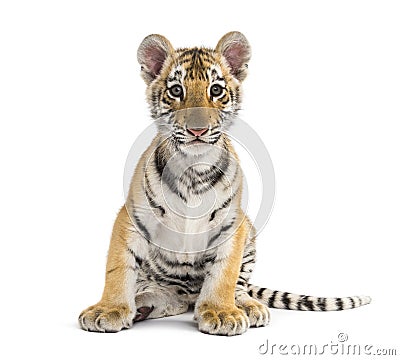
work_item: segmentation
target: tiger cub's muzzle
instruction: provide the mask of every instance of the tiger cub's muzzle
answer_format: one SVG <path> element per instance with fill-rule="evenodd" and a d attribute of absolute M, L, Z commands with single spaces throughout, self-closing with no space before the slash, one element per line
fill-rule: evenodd
<path fill-rule="evenodd" d="M 180 129 L 176 132 L 178 141 L 187 143 L 192 142 L 203 142 L 212 144 L 216 142 L 221 134 L 220 127 L 220 117 L 218 109 L 205 107 L 196 107 L 192 108 L 186 108 L 175 112 L 175 126 Z"/>

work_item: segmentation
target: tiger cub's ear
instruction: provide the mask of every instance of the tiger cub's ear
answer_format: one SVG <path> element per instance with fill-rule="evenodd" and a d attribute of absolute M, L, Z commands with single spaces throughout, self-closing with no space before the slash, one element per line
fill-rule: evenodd
<path fill-rule="evenodd" d="M 168 55 L 170 55 L 174 51 L 173 47 L 169 41 L 163 36 L 157 34 L 153 34 L 148 36 L 143 40 L 138 49 L 137 53 L 137 57 L 138 61 L 141 66 L 142 76 L 148 86 L 157 76 L 160 72 L 165 61 Z"/>
<path fill-rule="evenodd" d="M 226 34 L 220 39 L 216 47 L 216 51 L 222 54 L 229 66 L 231 71 L 232 75 L 240 81 L 244 80 L 247 74 L 247 64 L 250 59 L 251 55 L 251 49 L 249 44 L 246 38 L 242 33 L 234 31 Z"/>

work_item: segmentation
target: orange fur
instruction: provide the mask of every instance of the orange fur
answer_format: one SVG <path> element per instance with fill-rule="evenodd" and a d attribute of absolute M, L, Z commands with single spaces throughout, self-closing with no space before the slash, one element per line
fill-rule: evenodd
<path fill-rule="evenodd" d="M 215 290 L 214 296 L 218 299 L 217 307 L 234 306 L 235 302 L 234 296 L 236 284 L 239 274 L 241 262 L 242 261 L 244 245 L 245 241 L 248 236 L 248 230 L 246 222 L 241 221 L 241 223 L 236 231 L 233 241 L 231 254 L 230 254 L 226 263 L 226 267 L 223 269 L 219 283 Z"/>
<path fill-rule="evenodd" d="M 115 222 L 111 238 L 106 269 L 106 279 L 103 294 L 101 300 L 95 305 L 91 306 L 82 312 L 78 318 L 83 329 L 95 328 L 99 331 L 117 331 L 125 327 L 129 327 L 132 321 L 135 309 L 130 306 L 129 295 L 127 291 L 127 280 L 128 272 L 132 271 L 129 267 L 127 256 L 127 242 L 131 237 L 133 229 L 125 206 L 123 206 L 120 211 Z"/>

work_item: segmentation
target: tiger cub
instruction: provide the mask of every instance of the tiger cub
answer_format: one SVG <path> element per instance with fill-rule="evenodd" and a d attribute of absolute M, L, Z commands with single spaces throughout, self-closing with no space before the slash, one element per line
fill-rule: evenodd
<path fill-rule="evenodd" d="M 83 330 L 102 332 L 116 332 L 130 327 L 137 321 L 180 314 L 194 306 L 194 316 L 200 331 L 210 334 L 227 335 L 243 334 L 249 327 L 265 326 L 269 321 L 268 307 L 298 310 L 324 311 L 354 308 L 371 302 L 368 297 L 327 298 L 306 296 L 271 290 L 251 285 L 249 281 L 255 262 L 255 228 L 241 208 L 242 174 L 237 155 L 226 132 L 237 115 L 241 102 L 241 85 L 246 76 L 251 53 L 250 46 L 244 35 L 239 32 L 229 32 L 220 39 L 215 49 L 200 47 L 175 49 L 167 39 L 160 35 L 148 35 L 139 46 L 137 55 L 143 79 L 147 85 L 147 97 L 152 117 L 157 125 L 158 133 L 137 164 L 125 205 L 121 208 L 114 225 L 108 255 L 103 295 L 99 302 L 83 311 L 78 318 Z"/>

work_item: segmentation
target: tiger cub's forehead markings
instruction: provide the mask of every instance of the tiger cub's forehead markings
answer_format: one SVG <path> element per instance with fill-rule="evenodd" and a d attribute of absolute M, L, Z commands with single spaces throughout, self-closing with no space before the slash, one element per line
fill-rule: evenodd
<path fill-rule="evenodd" d="M 176 65 L 178 66 L 173 67 L 169 74 L 167 78 L 167 86 L 169 87 L 176 84 L 182 84 L 186 74 L 186 72 L 184 68 L 181 64 Z"/>
<path fill-rule="evenodd" d="M 194 48 L 189 48 L 179 49 L 177 50 L 178 58 L 177 57 L 178 62 L 182 64 L 191 62 L 193 63 L 197 60 L 198 62 L 202 62 L 205 61 L 211 63 L 215 62 L 214 50 L 204 48 L 192 47 Z"/>
<path fill-rule="evenodd" d="M 215 65 L 211 65 L 209 69 L 207 69 L 207 73 L 212 82 L 217 83 L 223 86 L 225 85 L 225 80 L 223 76 L 221 68 L 218 65 L 214 64 Z"/>
<path fill-rule="evenodd" d="M 185 67 L 187 74 L 187 79 L 192 80 L 199 80 L 208 81 L 206 71 L 210 66 L 216 62 L 213 50 L 204 48 L 200 48 L 194 47 L 195 48 L 177 50 L 177 62 L 181 64 Z"/>

